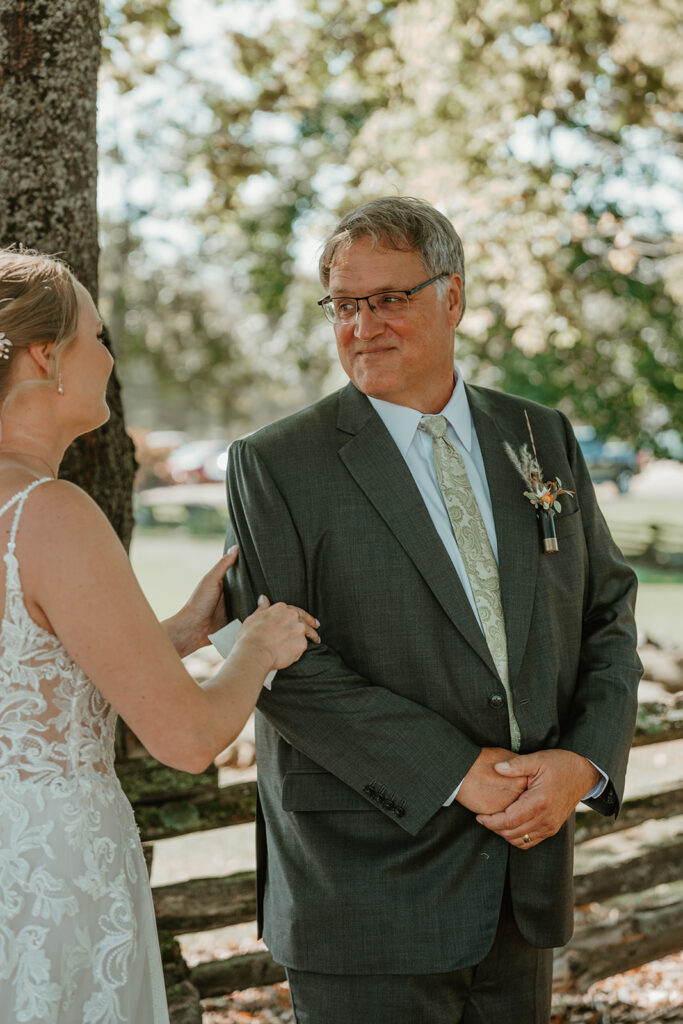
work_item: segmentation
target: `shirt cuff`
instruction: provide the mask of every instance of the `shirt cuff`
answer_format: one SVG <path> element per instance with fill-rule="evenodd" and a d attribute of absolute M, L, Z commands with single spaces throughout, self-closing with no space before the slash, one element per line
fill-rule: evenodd
<path fill-rule="evenodd" d="M 607 786 L 609 780 L 608 776 L 604 773 L 601 768 L 589 759 L 587 759 L 600 774 L 601 778 L 591 790 L 582 798 L 582 802 L 589 799 L 594 799 L 600 796 Z"/>
<path fill-rule="evenodd" d="M 461 782 L 443 804 L 442 806 L 445 807 L 451 806 L 457 796 L 462 784 L 462 780 Z"/>

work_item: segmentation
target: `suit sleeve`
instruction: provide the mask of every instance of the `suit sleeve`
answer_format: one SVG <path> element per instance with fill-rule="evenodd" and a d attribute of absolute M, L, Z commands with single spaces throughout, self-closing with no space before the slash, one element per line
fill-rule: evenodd
<path fill-rule="evenodd" d="M 580 665 L 570 716 L 563 729 L 560 746 L 585 756 L 607 774 L 608 782 L 601 796 L 585 801 L 600 813 L 617 815 L 623 794 L 626 767 L 633 736 L 637 707 L 637 689 L 642 669 L 636 650 L 637 637 L 634 619 L 634 609 L 637 584 L 635 575 L 625 562 L 611 535 L 597 503 L 586 464 L 568 420 L 562 415 L 569 455 L 581 510 L 588 560 L 588 586 L 585 596 Z"/>
<path fill-rule="evenodd" d="M 285 741 L 369 800 L 410 834 L 416 834 L 446 801 L 478 756 L 480 748 L 437 713 L 355 673 L 337 653 L 324 645 L 325 623 L 321 622 L 322 645 L 311 645 L 300 661 L 278 673 L 271 692 L 263 690 L 257 706 Z M 228 575 L 227 585 L 233 612 L 242 618 L 254 610 L 259 593 L 264 593 L 271 599 L 306 607 L 306 565 L 300 537 L 285 500 L 261 458 L 247 440 L 231 445 L 228 468 L 228 502 L 230 517 L 227 544 L 238 543 L 240 551 L 236 566 Z"/>

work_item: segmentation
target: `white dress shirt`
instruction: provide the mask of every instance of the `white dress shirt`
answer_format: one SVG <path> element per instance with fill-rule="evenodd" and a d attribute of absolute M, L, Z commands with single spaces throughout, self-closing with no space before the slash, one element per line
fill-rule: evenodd
<path fill-rule="evenodd" d="M 431 436 L 418 427 L 424 413 L 414 409 L 368 396 L 370 402 L 382 420 L 404 459 L 417 485 L 433 523 L 455 568 L 480 627 L 481 621 L 462 556 L 458 547 L 438 481 L 432 453 L 433 444 Z M 492 506 L 483 459 L 462 376 L 456 365 L 454 369 L 455 385 L 452 395 L 441 413 L 447 421 L 447 436 L 461 454 L 495 557 L 498 562 L 498 550 Z M 601 794 L 607 784 L 607 776 L 598 768 L 603 777 L 584 799 L 593 798 Z M 460 783 L 443 806 L 449 806 L 456 797 Z"/>

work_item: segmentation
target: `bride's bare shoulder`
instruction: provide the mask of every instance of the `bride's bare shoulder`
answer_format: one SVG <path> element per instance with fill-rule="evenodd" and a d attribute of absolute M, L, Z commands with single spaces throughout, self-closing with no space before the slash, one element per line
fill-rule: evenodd
<path fill-rule="evenodd" d="M 82 588 L 101 572 L 104 576 L 116 574 L 130 575 L 130 568 L 124 549 L 107 519 L 94 501 L 78 486 L 64 480 L 49 480 L 32 489 L 23 509 L 16 538 L 16 554 L 19 562 L 25 603 L 29 614 L 43 628 L 58 634 L 52 622 L 56 603 L 75 608 L 79 606 Z M 3 518 L 0 528 L 0 536 L 7 545 L 13 516 L 11 510 Z M 14 493 L 18 493 L 34 481 L 35 477 L 26 481 L 15 481 Z M 9 482 L 0 480 L 0 501 L 5 491 L 11 496 Z"/>
<path fill-rule="evenodd" d="M 0 458 L 0 507 L 4 506 L 10 500 L 26 489 L 39 478 L 24 467 Z"/>
<path fill-rule="evenodd" d="M 72 502 L 96 505 L 83 489 L 68 481 L 37 476 L 26 469 L 0 465 L 0 506 L 27 489 L 34 484 L 41 484 L 33 489 L 29 504 L 34 506 L 37 502 L 45 505 L 64 502 Z"/>
<path fill-rule="evenodd" d="M 28 497 L 22 513 L 17 541 L 24 547 L 28 546 L 34 550 L 47 548 L 57 555 L 61 549 L 79 547 L 85 551 L 90 539 L 98 543 L 116 536 L 104 514 L 94 500 L 82 489 L 73 483 L 63 480 L 48 480 L 35 487 Z M 25 474 L 25 480 L 4 480 L 0 472 L 0 504 L 30 485 L 37 478 Z"/>

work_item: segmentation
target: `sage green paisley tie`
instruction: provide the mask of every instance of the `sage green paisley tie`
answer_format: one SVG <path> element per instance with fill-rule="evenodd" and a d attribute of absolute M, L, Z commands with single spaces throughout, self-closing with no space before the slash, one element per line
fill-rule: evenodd
<path fill-rule="evenodd" d="M 518 751 L 520 746 L 520 730 L 514 714 L 509 677 L 505 624 L 501 598 L 498 568 L 487 532 L 460 453 L 447 437 L 447 421 L 442 415 L 422 417 L 419 427 L 433 438 L 433 457 L 438 480 L 457 544 L 463 559 L 487 643 L 507 696 L 512 751 Z"/>

